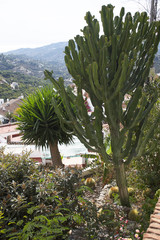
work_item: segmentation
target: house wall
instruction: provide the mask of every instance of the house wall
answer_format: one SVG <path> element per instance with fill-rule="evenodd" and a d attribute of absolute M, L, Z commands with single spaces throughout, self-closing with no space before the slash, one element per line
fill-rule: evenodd
<path fill-rule="evenodd" d="M 8 123 L 10 124 L 6 124 L 0 125 L 0 135 L 6 133 L 18 131 L 16 128 L 17 128 L 17 123 Z"/>

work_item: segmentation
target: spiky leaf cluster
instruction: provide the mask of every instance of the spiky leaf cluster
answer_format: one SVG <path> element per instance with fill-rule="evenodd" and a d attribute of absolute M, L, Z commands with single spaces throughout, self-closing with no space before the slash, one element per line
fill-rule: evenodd
<path fill-rule="evenodd" d="M 60 97 L 54 92 L 52 87 L 46 87 L 36 91 L 34 94 L 30 94 L 23 102 L 17 112 L 18 116 L 15 117 L 18 121 L 18 128 L 22 134 L 22 140 L 27 144 L 36 144 L 36 146 L 40 146 L 45 147 L 56 142 L 67 144 L 72 140 L 72 136 L 63 131 L 61 127 L 59 118 L 55 112 L 55 109 L 53 105 L 53 98 L 59 106 L 60 106 L 64 109 L 62 101 Z M 67 116 L 66 111 L 64 114 Z"/>

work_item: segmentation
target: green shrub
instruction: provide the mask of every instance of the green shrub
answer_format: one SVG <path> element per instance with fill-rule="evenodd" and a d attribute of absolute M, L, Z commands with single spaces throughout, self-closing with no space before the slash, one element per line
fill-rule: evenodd
<path fill-rule="evenodd" d="M 146 197 L 142 205 L 142 213 L 140 219 L 141 224 L 142 226 L 142 230 L 146 231 L 149 225 L 150 219 L 151 214 L 153 214 L 154 209 L 157 202 L 157 198 L 153 197 L 155 198 L 152 198 Z"/>
<path fill-rule="evenodd" d="M 85 185 L 93 189 L 95 188 L 96 183 L 94 179 L 90 177 L 86 179 L 84 183 Z"/>
<path fill-rule="evenodd" d="M 1 149 L 0 168 L 1 177 L 0 180 L 0 204 L 1 208 L 0 221 L 0 239 L 10 240 L 13 239 L 19 240 L 42 239 L 68 239 L 69 231 L 79 226 L 83 227 L 86 239 L 95 239 L 98 234 L 100 229 L 105 225 L 107 229 L 112 229 L 114 226 L 113 218 L 114 214 L 113 209 L 109 206 L 104 210 L 111 214 L 108 214 L 106 219 L 97 217 L 97 206 L 85 198 L 85 191 L 94 191 L 86 186 L 84 186 L 81 177 L 81 170 L 68 168 L 55 170 L 51 168 L 45 168 L 41 166 L 40 168 L 35 167 L 35 163 L 28 159 L 27 155 L 19 156 L 15 157 L 13 154 L 6 155 Z M 12 173 L 16 171 L 16 176 Z"/>
<path fill-rule="evenodd" d="M 18 156 L 11 153 L 5 154 L 4 153 L 4 147 L 0 148 L 0 175 L 3 175 L 2 180 L 5 178 L 7 181 L 8 182 L 14 181 L 20 183 L 21 183 L 29 178 L 28 177 L 32 174 L 35 173 L 36 169 L 36 165 L 35 165 L 34 161 L 29 159 L 29 153 L 25 152 L 22 153 L 24 154 Z"/>
<path fill-rule="evenodd" d="M 146 188 L 150 188 L 153 196 L 156 191 L 156 190 L 160 188 L 160 183 L 159 179 L 160 173 L 160 160 L 159 162 L 160 156 L 160 148 L 158 145 L 154 150 L 154 151 L 147 154 L 140 159 L 136 160 L 136 165 L 138 177 L 142 179 L 141 180 Z"/>
<path fill-rule="evenodd" d="M 160 182 L 159 180 L 160 172 L 160 126 L 160 120 L 157 126 L 154 131 L 154 134 L 151 139 L 147 142 L 146 146 L 146 150 L 145 154 L 141 157 L 137 159 L 135 159 L 135 166 L 137 170 L 137 174 L 139 179 L 143 182 L 144 187 L 143 185 L 142 187 L 149 188 L 152 190 L 152 195 L 153 197 L 155 193 L 160 187 Z M 150 91 L 154 91 L 154 88 L 156 88 L 158 92 L 158 96 L 160 97 L 159 79 L 155 81 L 153 81 L 148 85 L 146 85 L 146 96 L 148 96 Z M 149 120 L 149 124 L 147 125 L 152 125 L 154 120 L 153 119 L 158 116 L 159 112 L 159 98 L 154 107 L 150 113 Z"/>

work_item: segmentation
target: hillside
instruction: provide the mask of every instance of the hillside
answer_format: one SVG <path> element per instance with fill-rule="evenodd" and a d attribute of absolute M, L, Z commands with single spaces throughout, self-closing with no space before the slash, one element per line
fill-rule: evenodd
<path fill-rule="evenodd" d="M 4 54 L 20 55 L 24 55 L 29 57 L 30 58 L 38 60 L 45 62 L 48 62 L 53 64 L 55 63 L 59 63 L 63 65 L 65 65 L 64 62 L 64 54 L 65 46 L 67 46 L 67 42 L 57 42 L 59 43 L 54 43 L 46 46 L 35 48 L 24 48 L 12 51 L 10 51 Z"/>
<path fill-rule="evenodd" d="M 61 43 L 56 43 L 48 45 L 43 47 L 36 48 L 30 49 L 32 48 L 27 48 L 19 49 L 2 54 L 7 58 L 7 62 L 12 65 L 14 65 L 13 70 L 13 71 L 18 72 L 20 72 L 24 74 L 31 75 L 37 77 L 44 78 L 44 77 L 43 73 L 45 69 L 52 70 L 53 70 L 55 78 L 59 78 L 61 76 L 65 79 L 70 78 L 70 76 L 68 73 L 64 60 L 64 51 L 66 45 L 67 45 L 66 41 Z M 1 69 L 2 62 L 1 58 L 0 69 Z"/>
<path fill-rule="evenodd" d="M 65 46 L 69 45 L 68 44 L 67 42 L 57 42 L 59 43 L 54 43 L 49 45 L 37 48 L 24 48 L 12 51 L 10 51 L 6 53 L 5 54 L 19 55 L 19 57 L 21 56 L 36 60 L 41 61 L 46 64 L 46 68 L 47 66 L 49 70 L 53 70 L 54 71 L 54 75 L 55 77 L 59 77 L 59 73 L 61 73 L 64 78 L 68 78 L 70 77 L 66 68 L 64 61 L 64 54 Z M 160 44 L 155 58 L 154 65 L 156 73 L 160 73 Z"/>
<path fill-rule="evenodd" d="M 70 76 L 65 65 L 64 58 L 64 50 L 68 43 L 66 42 L 58 42 L 60 43 L 55 43 L 45 46 L 37 48 L 27 48 L 19 49 L 2 54 L 0 54 L 0 98 L 14 98 L 19 96 L 22 92 L 24 96 L 29 92 L 34 91 L 32 90 L 47 83 L 44 80 L 44 70 L 46 69 L 50 71 L 53 70 L 54 76 L 57 80 L 59 77 L 63 77 L 66 85 L 71 83 Z M 156 73 L 160 73 L 160 46 L 155 58 L 154 65 Z M 13 82 L 17 82 L 19 87 L 13 90 L 10 85 Z"/>
<path fill-rule="evenodd" d="M 31 49 L 20 49 L 2 54 L 0 54 L 0 97 L 5 99 L 9 98 L 15 98 L 19 96 L 23 93 L 25 95 L 34 90 L 34 88 L 50 83 L 48 80 L 48 82 L 44 81 L 44 70 L 46 69 L 50 71 L 53 70 L 55 78 L 63 77 L 67 86 L 70 82 L 70 76 L 65 65 L 64 60 L 64 53 L 63 53 L 66 43 L 56 43 L 58 44 L 53 44 L 39 48 Z M 12 82 L 18 83 L 18 88 L 13 90 L 10 86 Z"/>
<path fill-rule="evenodd" d="M 43 79 L 32 76 L 30 76 L 9 70 L 4 70 L 6 71 L 0 71 L 0 98 L 3 99 L 11 99 L 16 98 L 22 95 L 22 94 L 25 96 L 29 93 L 33 92 L 35 89 L 36 88 L 43 86 L 49 83 L 49 82 L 44 81 Z M 16 85 L 15 89 L 10 85 L 14 83 L 16 83 Z"/>

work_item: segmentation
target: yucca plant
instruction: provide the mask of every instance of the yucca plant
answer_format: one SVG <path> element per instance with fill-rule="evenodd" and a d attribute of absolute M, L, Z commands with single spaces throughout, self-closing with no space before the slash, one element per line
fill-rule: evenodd
<path fill-rule="evenodd" d="M 23 102 L 20 107 L 17 111 L 17 116 L 14 117 L 18 120 L 18 128 L 22 134 L 22 140 L 27 144 L 34 144 L 38 147 L 50 147 L 51 156 L 54 167 L 60 167 L 63 165 L 62 162 L 58 147 L 58 143 L 61 144 L 68 144 L 72 139 L 72 135 L 65 132 L 61 127 L 59 119 L 56 114 L 54 107 L 52 103 L 53 97 L 57 104 L 63 106 L 61 98 L 53 91 L 53 88 L 47 86 L 41 89 L 42 90 L 38 90 L 33 94 L 29 95 Z M 65 126 L 66 130 L 70 126 Z M 66 111 L 64 114 L 68 117 Z"/>

